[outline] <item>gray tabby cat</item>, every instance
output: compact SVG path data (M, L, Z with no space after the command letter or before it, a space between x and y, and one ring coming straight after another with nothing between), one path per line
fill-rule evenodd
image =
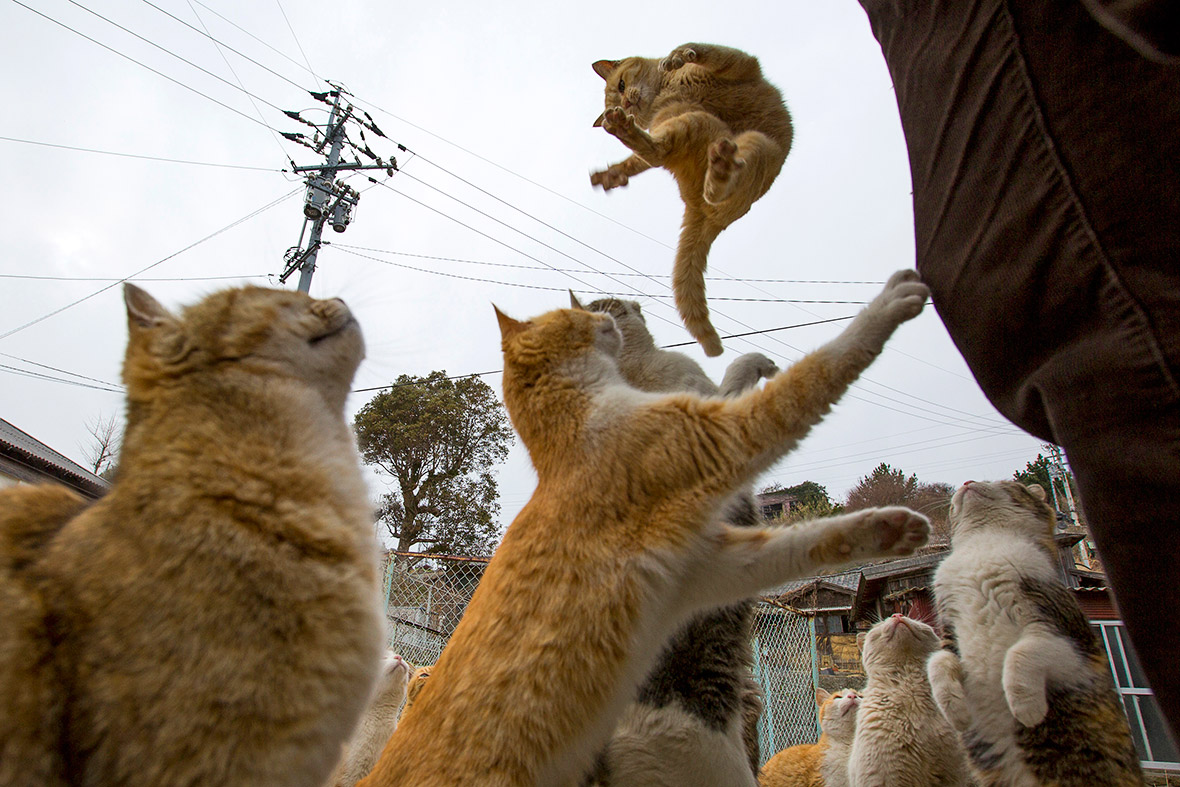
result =
M750 671L754 660L750 648L752 605L745 602L700 615L683 627L667 645L597 761L591 784L616 787L754 784L760 763L756 724L761 711L761 691ZM647 327L639 303L611 298L600 299L583 306L571 292L571 307L611 314L624 340L619 356L619 370L629 385L651 392L691 391L707 395L735 396L778 372L777 365L760 353L744 354L730 364L720 387L713 383L697 363L684 354L657 348ZM748 490L730 502L725 520L741 525L756 524L759 519L752 495Z
M928 656L939 648L939 638L930 626L896 613L875 625L863 639L862 661L867 675L848 764L848 784L852 787L956 787L969 784L966 757L954 732L934 702L925 667Z
M1121 704L1115 692L1109 666L1079 606L1057 577L1058 556L1053 537L1055 517L1040 486L1025 487L1014 481L982 483L968 481L951 499L952 552L935 574L935 590L940 617L949 632L945 647L931 658L927 668L935 699L962 739L977 779L983 785L1060 785L1142 785L1143 779Z

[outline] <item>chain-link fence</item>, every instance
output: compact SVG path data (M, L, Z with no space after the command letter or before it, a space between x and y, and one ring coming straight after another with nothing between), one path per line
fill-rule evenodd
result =
M385 577L386 615L389 623L392 648L412 664L419 666L434 663L462 616L488 562L488 558L445 556L426 556L414 553L390 552L386 556Z
M818 728L814 692L818 679L814 619L786 606L766 600L756 606L752 647L755 657L754 673L764 692L764 711L758 725L763 762L784 747L818 740ZM414 665L434 664L462 616L489 559L390 552L386 559L385 586L387 615L391 634L391 647Z
M804 743L813 743L819 738L815 691L818 681L814 619L783 606L764 600L756 606L752 647L755 660L754 673L763 690L764 709L758 727L763 763L783 748Z

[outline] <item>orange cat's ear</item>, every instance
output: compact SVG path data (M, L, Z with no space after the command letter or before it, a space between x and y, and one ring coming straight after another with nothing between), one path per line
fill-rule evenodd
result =
M124 282L124 297L127 311L129 326L141 328L152 328L168 322L175 322L173 315L144 290L128 282Z
M585 307L577 298L573 291L569 289L570 303L570 308L577 310L586 311Z
M506 340L525 330L530 323L518 321L505 314L493 304L502 336L502 340Z
M1029 484L1027 487L1030 492L1038 499L1045 502L1047 498L1046 492L1043 487L1038 484Z
M821 706L831 698L832 694L820 687L816 687L815 692L815 699L817 706Z
M864 650L863 649L866 636L865 632L858 632L856 638L858 649Z
M592 67L596 74L597 74L606 81L617 66L620 61L604 60L600 60L593 63Z

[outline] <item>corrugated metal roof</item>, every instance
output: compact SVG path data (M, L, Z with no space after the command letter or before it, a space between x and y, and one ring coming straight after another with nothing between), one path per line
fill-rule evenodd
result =
M0 418L0 452L11 453L15 452L15 458L29 460L33 460L35 464L55 469L61 473L75 478L83 485L92 489L98 494L109 488L109 482L6 421Z

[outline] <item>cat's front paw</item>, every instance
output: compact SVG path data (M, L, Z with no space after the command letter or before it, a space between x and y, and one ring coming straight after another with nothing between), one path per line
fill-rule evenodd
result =
M894 273L887 282L884 289L868 307L877 311L894 323L898 325L915 317L920 314L930 294L929 288L919 280L918 273L911 269L904 269Z
M949 650L940 650L931 656L927 663L927 674L932 690L932 694L936 704L954 729L961 732L967 729L972 719L967 707L962 681L962 667L960 659Z
M590 179L592 186L599 186L607 191L616 188L628 185L629 179L625 173L613 167L604 170L592 173Z
M668 72L676 70L682 67L687 63L696 61L697 57L697 52L693 49L689 47L682 47L674 51L661 60L658 66L659 70L663 72Z
M1013 715L1019 723L1026 727L1034 727L1041 723L1047 714L1048 708L1045 692L1023 691L1018 687L1004 686L1009 707Z
M624 135L635 126L634 117L630 115L620 107L611 107L603 113L602 128L611 134L617 136Z
M846 541L839 549L847 560L909 555L928 542L930 527L928 517L905 507L883 507L862 510L849 515L853 519L844 534Z

